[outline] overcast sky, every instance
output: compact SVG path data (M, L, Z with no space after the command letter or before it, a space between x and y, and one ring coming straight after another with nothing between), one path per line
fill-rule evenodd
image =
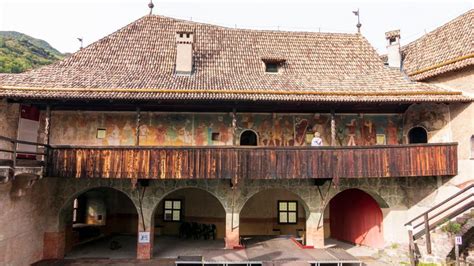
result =
M360 9L362 33L381 54L385 52L384 32L395 29L401 29L402 45L412 41L474 7L474 0L412 0L364 0L359 1L337 0L330 1L302 0L187 0L154 0L155 7L152 13L161 15L231 27L259 29L271 29L334 32L356 32L357 17L350 11ZM76 52L80 46L77 37L82 37L87 45L111 33L148 13L148 0L0 0L0 30L12 30L22 32L37 38L43 39L62 52Z

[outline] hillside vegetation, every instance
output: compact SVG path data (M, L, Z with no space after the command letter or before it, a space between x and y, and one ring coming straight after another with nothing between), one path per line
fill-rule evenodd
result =
M50 64L64 57L61 53L46 42L21 33L10 31L0 31L0 73L19 73L44 65Z

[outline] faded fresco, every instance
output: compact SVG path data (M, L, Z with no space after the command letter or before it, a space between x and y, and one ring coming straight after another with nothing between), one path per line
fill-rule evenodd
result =
M139 145L144 146L197 146L220 145L240 145L240 134L246 130L251 129L258 135L258 146L309 146L315 132L320 132L324 147L331 145L331 114L304 114L238 113L235 118L235 138L233 127L233 117L231 113L176 113L142 112L140 116L139 135ZM135 112L91 112L58 111L52 112L51 127L51 144L56 145L108 145L112 146L123 145L136 145L136 130L137 116ZM336 119L336 146L343 146L397 144L402 143L403 119L402 115L337 114Z
M294 144L293 117L289 115L256 114L255 114L237 114L237 126L236 133L238 137L244 130L250 129L256 132L258 136L258 142L259 146L293 146Z
M142 113L140 127L140 145L174 146L183 145L194 145L198 146L213 145L233 145L233 134L231 125L232 119L230 115L222 113L216 114L190 114L168 113L153 113Z
M185 114L175 114L153 113L141 113L140 134L140 145L155 145L162 146L185 145L192 145L193 125L192 116Z
M294 146L302 146L309 145L314 134L314 132L319 132L323 141L323 145L327 146L331 144L331 119L329 114L312 114L310 115L295 115L295 124L294 128L295 134Z
M108 145L112 146L119 145L134 145L136 137L135 122L136 113L128 112L112 112L108 113L98 112L88 112L65 111L61 112L51 112L51 129L50 142L54 145ZM100 128L105 135L98 136Z
M450 116L449 108L446 104L430 103L425 103L421 104L414 104L410 106L404 114L405 118L405 125L403 131L406 136L409 130L414 127L422 127L426 129L428 134L428 138L429 142L449 142L451 138L449 128L445 126L449 124Z
M401 115L351 115L336 115L336 144L340 146L357 146L380 145L393 145L402 143L402 130L403 120Z

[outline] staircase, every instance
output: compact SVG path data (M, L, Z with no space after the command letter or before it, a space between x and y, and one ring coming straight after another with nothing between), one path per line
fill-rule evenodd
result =
M460 191L423 213L411 220L404 225L408 227L409 243L409 249L411 265L417 265L420 259L426 262L445 262L446 258L453 249L454 245L454 235L443 229L443 225L450 221L460 227L459 235L467 234L474 227L474 184L472 184ZM463 246L468 246L469 240L467 235L463 239Z

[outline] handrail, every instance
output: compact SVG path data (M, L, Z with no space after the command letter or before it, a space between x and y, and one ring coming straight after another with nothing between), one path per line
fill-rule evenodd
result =
M462 195L474 188L474 183L473 183L458 192L432 207L428 210L407 222L404 226L411 226L408 230L409 242L409 251L411 264L414 265L416 264L415 257L415 246L414 241L424 235L426 235L426 245L427 253L431 255L431 241L430 230L442 224L443 219L450 219L466 211L467 209L472 208L474 200L472 200L466 204L463 203L470 199L474 198L474 193L471 193L465 196L453 203L445 207L440 211L429 217L430 213L436 210L445 204ZM424 225L424 227L416 233L413 233L414 229L420 227L418 226ZM413 226L412 223L421 218L423 218L423 221ZM445 215L436 220L430 225L430 221L440 216L441 214ZM462 204L463 204L460 208L454 208ZM446 214L445 214L448 210L452 210Z
M405 224L405 226L407 226L411 224L411 223L427 214L437 208L449 201L472 188L474 188L474 183L459 191L453 195L436 205L431 208L418 216L414 218Z
M474 193L472 193L450 205L440 212L439 212L434 215L430 217L429 216L429 220L431 220L437 217L448 210L452 209L454 207L460 203L465 201L474 196ZM422 222L418 224L413 226L413 228L416 228L423 224L423 222Z
M40 156L44 156L43 160L41 161L46 162L46 158L48 154L47 149L51 147L50 145L42 143L28 141L15 139L3 136L0 135L0 141L7 142L8 142L13 145L13 148L9 150L8 148L4 148L0 149L0 152L12 154L11 160L12 162L13 168L16 168L17 164L17 155L20 154L31 155ZM18 144L26 145L28 146L43 147L46 149L42 152L34 151L28 151L18 150Z
M0 140L7 141L13 143L29 145L35 146L50 147L50 145L48 144L33 142L21 140L11 138L3 136L0 136Z

